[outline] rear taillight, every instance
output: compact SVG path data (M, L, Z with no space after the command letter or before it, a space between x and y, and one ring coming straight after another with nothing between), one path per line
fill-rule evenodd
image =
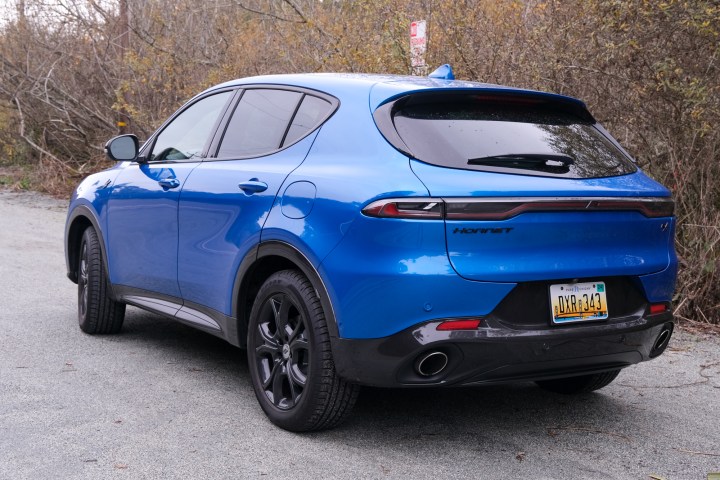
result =
M526 212L579 211L636 211L649 218L668 217L674 215L674 201L669 198L645 197L627 199L619 198L546 198L542 197L524 198L473 198L469 199L457 198L429 198L386 199L373 202L361 210L365 215L373 217L411 219L485 220L505 220Z
M636 211L649 218L673 216L674 210L674 203L672 199L646 198L627 199L607 198L596 199L590 198L559 198L489 199L481 199L465 201L451 200L446 203L446 218L460 220L505 220L526 212L577 211Z
M365 207L362 211L365 215L373 217L389 218L418 219L443 219L443 201L439 199L425 198L411 199L394 199L380 200L372 203Z

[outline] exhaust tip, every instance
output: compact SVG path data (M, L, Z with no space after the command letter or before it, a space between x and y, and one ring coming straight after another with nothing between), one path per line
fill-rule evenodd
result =
M654 346L654 350L657 350L666 346L668 342L670 337L670 333L669 330L665 330L661 332L656 341Z
M660 355L664 351L668 344L671 336L673 332L673 323L669 323L665 325L656 339L650 352L650 357L656 357Z
M425 353L419 356L415 363L415 368L418 374L425 377L437 375L443 371L448 366L448 356L444 352L438 351L430 351L432 352Z

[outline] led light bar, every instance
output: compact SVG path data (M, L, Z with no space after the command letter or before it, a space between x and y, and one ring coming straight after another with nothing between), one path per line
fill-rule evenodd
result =
M635 198L559 197L471 198L428 198L396 198L379 200L371 203L362 210L363 214L371 217L411 219L483 220L505 220L527 212L572 211L636 211L650 218L669 217L674 215L674 200L666 197L639 197Z

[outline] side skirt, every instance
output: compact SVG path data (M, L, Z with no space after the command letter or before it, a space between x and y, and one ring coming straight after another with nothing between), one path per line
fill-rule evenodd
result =
M237 319L225 315L210 308L174 297L120 285L114 285L113 290L118 300L150 312L161 315L223 339L235 346L239 346L237 340Z

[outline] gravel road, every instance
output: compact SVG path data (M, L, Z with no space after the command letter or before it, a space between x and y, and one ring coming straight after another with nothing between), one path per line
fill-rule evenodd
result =
M88 337L76 327L76 287L65 276L63 237L66 203L36 194L0 192L0 479L115 478L349 478L623 479L706 479L709 472L720 472L720 339L681 333L674 336L668 350L661 358L625 370L614 383L597 393L571 397L543 392L530 384L447 390L363 390L351 420L333 431L300 435L279 430L266 420L253 395L244 353L213 337L131 307L121 335Z

